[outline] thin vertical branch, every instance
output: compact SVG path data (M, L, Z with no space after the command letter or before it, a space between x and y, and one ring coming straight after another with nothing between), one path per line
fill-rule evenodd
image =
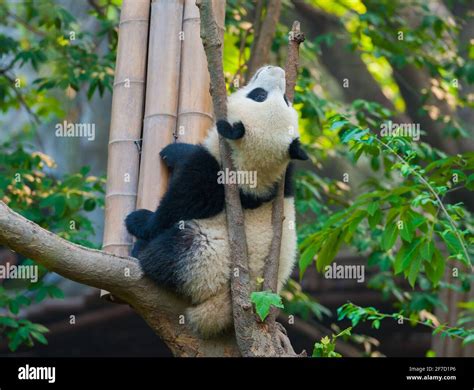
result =
M237 342L244 357L246 348L244 344L249 321L254 322L250 301L248 255L243 212L237 184L225 184L225 199L228 231L232 269L231 286L234 320ZM213 102L216 120L225 119L227 115L227 98L222 59L222 42L213 13L211 0L198 0L196 3L200 10L201 18L201 37L207 58L210 77L210 90ZM232 160L229 145L220 135L219 139L222 169L235 171Z
M273 326L256 322L250 301L250 287L247 244L245 232L244 217L237 185L225 184L225 195L227 222L231 260L231 281L232 303L236 341L242 356L296 356L287 337L279 327ZM225 119L227 112L226 103L227 99L222 62L222 42L213 13L211 0L197 0L196 4L200 8L201 22L201 36L208 61L208 67L210 75L210 89L213 101L216 119ZM224 139L220 137L220 150L223 169L235 170L231 158L229 145Z
M284 214L284 195L285 173L284 173L279 184L277 196L273 202L272 213L272 223L273 235L267 259L265 263L264 274L263 290L270 290L275 293L277 292L278 283L279 265L281 246L283 222L285 217ZM286 94L290 102L293 102L295 86L298 72L299 46L304 40L304 35L300 30L300 23L295 21L289 34L289 41L287 59L285 68L286 82ZM277 308L273 308L266 320L269 326L273 327L278 312Z

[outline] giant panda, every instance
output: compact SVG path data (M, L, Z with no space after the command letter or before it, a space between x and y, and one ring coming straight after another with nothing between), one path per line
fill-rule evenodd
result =
M296 242L294 198L291 180L291 159L304 160L308 157L299 143L297 114L285 96L285 73L283 69L273 66L265 66L258 70L247 85L228 96L227 120L221 120L209 130L209 134L201 145L174 143L167 146L159 153L172 173L168 188L156 211L138 210L128 215L125 222L128 231L137 238L132 253L139 261L144 274L161 286L172 289L188 298L191 304L186 312L186 319L195 331L208 338L227 330L233 324L230 285L230 254L225 212L224 185L218 178L222 171L219 149L219 134L227 139L231 149L231 156L237 171L256 172L256 183L237 183L244 214L249 260L251 292L259 289L257 280L261 277L272 238L272 200L276 197L278 183L285 171L284 206L284 218L278 279L278 291L283 287L290 275L296 259Z

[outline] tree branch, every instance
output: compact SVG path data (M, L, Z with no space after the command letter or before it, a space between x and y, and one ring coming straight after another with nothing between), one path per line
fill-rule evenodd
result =
M292 103L294 99L295 87L298 74L299 60L299 46L305 39L304 33L301 32L300 25L300 21L294 21L289 36L289 40L287 56L285 68L286 80L286 93L288 100Z
M277 24L279 20L281 8L281 0L272 0L268 2L265 18L261 24L257 24L255 34L248 66L247 75L249 79L258 69L269 61L271 47ZM257 14L256 18L260 18L261 10L262 4L260 2L257 6Z
M265 265L263 289L276 292L278 279L278 269L280 254L282 234L282 226L284 218L284 210L283 206L285 173L280 181L277 195L273 203L272 214L273 235L268 258ZM285 68L286 84L286 95L290 102L293 102L295 88L298 70L299 54L299 45L305 40L304 35L300 30L300 23L295 21L290 32L287 59Z
M250 301L250 287L247 245L245 231L244 218L237 185L225 184L226 210L232 268L231 269L231 285L234 325L237 343L242 356L296 356L286 335L281 328L276 326L274 320L270 325L266 323L257 323ZM213 13L211 0L197 0L196 3L200 10L201 20L201 36L208 61L208 66L211 84L210 89L213 101L216 119L226 118L226 90L222 64L222 42ZM220 150L223 169L235 170L231 158L229 144L220 136ZM273 255L277 252L277 263L278 263L281 241L277 237L273 245L275 249ZM280 214L276 213L275 218L281 218L283 214L283 202L280 208ZM278 273L278 268L273 267L272 271ZM280 237L282 226L280 220ZM281 188L281 195L283 195L283 188Z
M251 338L250 329L256 325L250 302L248 252L245 232L244 217L237 185L225 183L225 198L227 222L231 260L231 287L234 323L237 343L243 356L253 356L250 343ZM208 61L208 67L210 75L210 88L216 120L225 119L227 114L227 96L222 61L222 42L213 13L211 0L198 0L195 4L199 7L201 19L201 37ZM223 137L219 136L220 151L223 169L235 171L232 160L229 146Z
M167 291L158 287L144 276L135 258L115 256L102 251L90 249L69 242L31 222L13 211L0 201L0 243L27 257L31 258L48 269L74 281L101 289L106 289L119 298L131 305L134 309L163 340L175 356L238 356L239 352L232 335L223 336L217 339L205 340L197 338L185 324L181 325L179 319L189 304Z
M272 206L272 226L273 234L269 252L264 269L264 275L263 290L270 290L275 293L277 292L280 254L281 249L282 231L284 216L284 194L285 172L280 181L277 195ZM304 35L300 30L300 23L295 21L289 34L289 41L286 65L285 68L286 84L286 88L285 92L290 102L293 102L295 86L298 72L299 46L304 40ZM266 321L270 328L277 334L279 328L275 328L275 323L278 312L277 308L272 307ZM278 339L285 350L292 351L291 345L286 335L280 333Z

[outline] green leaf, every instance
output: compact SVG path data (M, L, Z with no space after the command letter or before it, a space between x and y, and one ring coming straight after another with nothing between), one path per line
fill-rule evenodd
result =
M255 306L256 312L259 317L263 322L268 315L271 307L272 306L279 308L284 308L281 297L277 294L274 293L269 290L265 291L257 292L252 292L251 297L250 296L251 301Z
M23 340L22 334L20 332L16 332L12 338L10 340L8 346L11 351L15 352L18 348L22 342Z
M381 238L381 245L382 249L386 250L386 251L392 248L397 238L398 232L399 230L397 224L394 222L390 222L384 231Z
M424 241L424 242L421 248L420 253L423 259L430 260L432 259L435 247L434 248L434 243L431 241Z
M322 248L317 257L316 263L318 271L322 272L327 265L329 265L334 258L338 251L340 246L343 241L344 237L340 228L333 231L323 245Z
M0 325L1 325L13 328L18 328L18 322L13 319L14 318L6 317L0 317Z
M78 194L72 193L73 194L69 194L66 199L67 205L71 210L77 210L82 204L82 196Z
M374 216L375 212L379 210L380 206L378 202L371 202L367 208L367 211L370 216Z
M339 120L341 121L336 121L331 124L330 130L337 130L344 126L345 124L350 123L346 120Z
M19 310L19 305L17 301L13 300L9 302L9 310L14 314L18 314Z
M39 289L35 297L35 301L37 302L41 302L42 301L46 298L47 294L47 288L43 287L44 288Z
M96 205L96 201L93 199L87 199L84 203L84 210L89 211L91 211L95 209Z
M403 245L400 249L395 259L394 268L395 274L398 274L407 269L417 252L417 251L422 241L418 238L408 245Z
M48 286L47 287L47 292L50 297L60 299L64 299L64 295L63 291L56 286L52 285Z
M415 230L412 219L408 216L401 221L403 222L402 227L403 228L398 230L402 239L410 243L412 241Z
M380 209L377 209L374 215L368 217L368 222L371 229L374 230L381 220L383 216L383 215Z
M55 212L58 217L62 217L64 214L66 207L66 199L64 195L59 195L55 197L54 207L55 211Z
M468 336L463 340L462 345L464 346L470 343L473 343L474 341L474 334L472 334Z
M440 235L442 236L442 237L449 251L452 255L460 255L463 262L464 263L469 266L470 265L468 261L465 257L463 248L461 243L456 234L455 234L451 231L446 231Z
M414 288L417 276L418 276L422 260L421 256L417 255L415 258L411 263L409 271L408 280L412 288Z
M310 246L306 248L306 249L301 256L299 262L300 277L302 277L307 268L312 262L316 253L319 249L321 245L321 241L314 241Z
M47 345L48 343L48 342L45 336L41 333L34 331L32 331L31 334L32 337L36 339L36 340L42 344Z
M443 257L438 249L434 248L433 252L433 256L431 262L425 264L425 272L428 278L433 284L435 286L437 286L444 275L446 263Z
M349 221L349 226L347 229L348 234L352 235L356 230L360 223L366 216L364 210L358 210L349 218L348 223Z
M29 327L33 330L37 332L44 333L49 332L49 329L43 325L36 323L30 323Z

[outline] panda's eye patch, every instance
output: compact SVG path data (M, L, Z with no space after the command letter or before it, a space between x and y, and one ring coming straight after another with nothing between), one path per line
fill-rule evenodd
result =
M249 92L247 96L247 97L257 102L264 102L266 99L268 94L267 91L262 88L256 88Z

